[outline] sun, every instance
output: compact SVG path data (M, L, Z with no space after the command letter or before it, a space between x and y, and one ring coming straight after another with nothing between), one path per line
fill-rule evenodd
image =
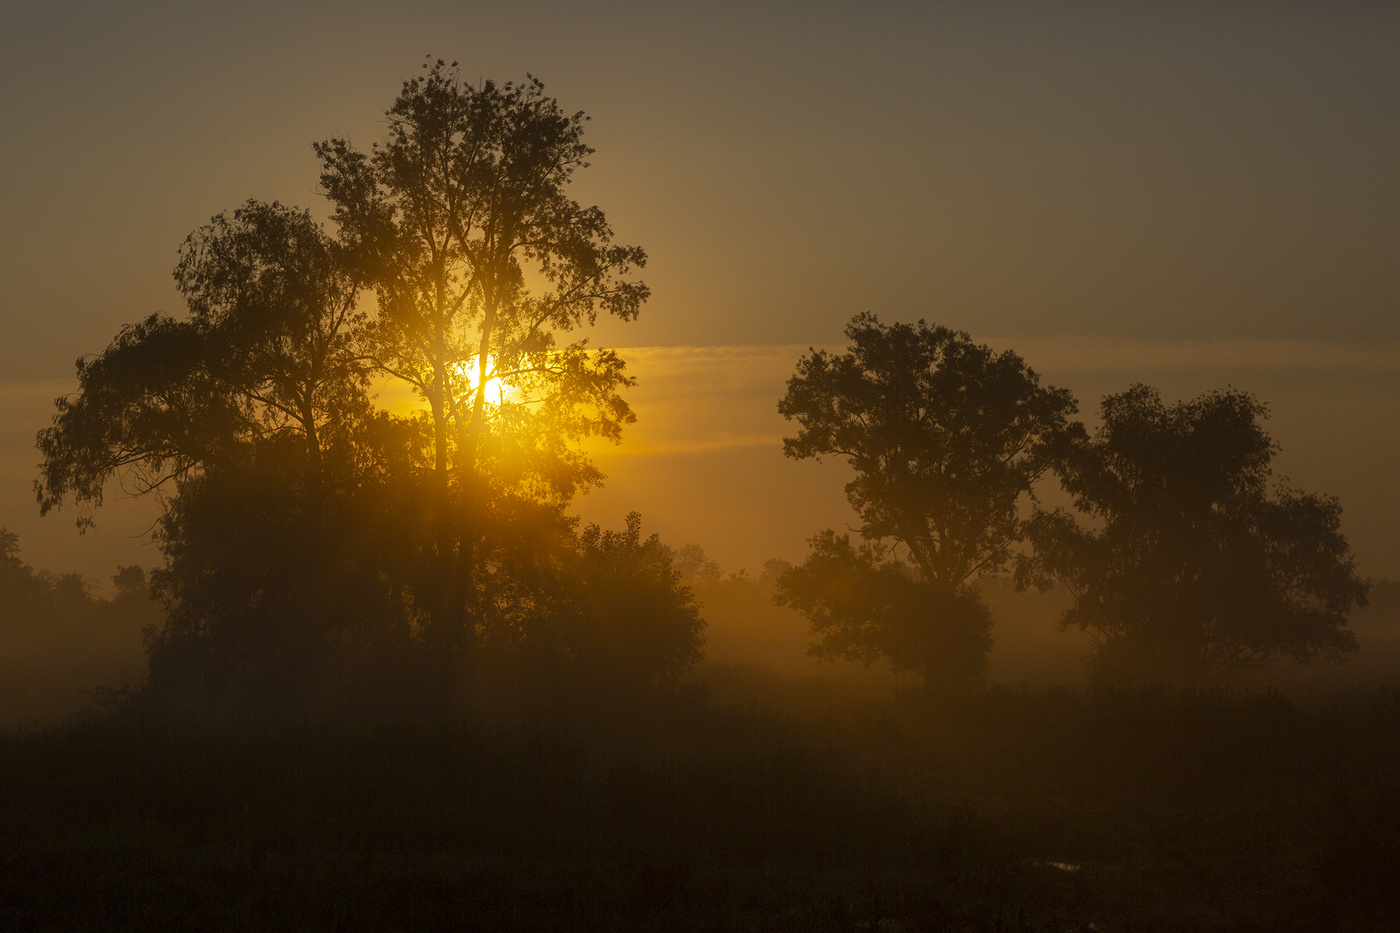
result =
M398 415L409 417L428 410L428 403L422 390L393 377L383 376L372 381L374 396L379 399L382 406ZM462 360L449 366L459 401L470 405L474 397L476 386L476 360ZM506 402L520 402L523 398L522 389L497 376L488 379L485 388L485 401L489 404L498 406ZM495 369L494 358L488 357L488 372Z
M517 393L515 389L499 377L494 376L487 379L485 386L485 398L487 402L499 405L505 401L514 399ZM476 357L453 365L454 372L466 380L470 393L474 394L478 384L478 362ZM494 357L487 356L487 371L492 372L496 369Z

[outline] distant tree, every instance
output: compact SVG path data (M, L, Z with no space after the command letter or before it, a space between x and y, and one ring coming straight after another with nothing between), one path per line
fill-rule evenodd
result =
M105 695L124 694L123 685L138 686L144 678L141 634L159 623L159 607L152 602L142 569L123 566L113 578L117 593L110 601L95 594L88 580L78 574L36 570L21 559L18 536L0 526L0 728L12 728L23 723L50 722L76 714L89 701Z
M1367 586L1357 576L1348 544L1340 529L1341 506L1336 498L1270 485L1271 462L1278 449L1263 427L1266 407L1249 393L1220 389L1167 407L1156 390L1140 384L1103 400L1101 427L1063 460L1062 482L1091 524L1086 527L1063 509L1036 512L1029 525L1034 554L1023 559L1017 571L1021 585L1066 584L1075 599L1062 624L1083 629L1096 639L1091 671L1101 680L1199 683L1218 680L1286 658L1302 663L1320 655L1336 659L1357 646L1346 624L1351 607L1366 602Z
M50 588L20 557L18 535L4 527L0 527L0 628L8 628L17 624L26 624L41 611L42 602L48 595Z
M1011 351L996 353L963 333L923 323L883 326L872 314L861 314L845 330L852 344L845 355L816 351L800 359L778 411L801 426L797 435L784 440L785 455L796 458L845 457L856 473L845 492L862 521L860 533L871 545L859 548L829 532L816 536L808 561L781 578L779 600L800 610L823 638L812 649L821 656L871 658L882 656L923 673L930 688L953 674L941 658L962 658L962 679L977 679L984 670L990 621L974 587L977 577L1003 569L1023 529L1017 505L1054 461L1056 452L1074 432L1075 401L1066 390L1040 387L1038 375Z
M708 557L701 545L691 543L681 546L675 553L675 563L683 578L695 585L702 587L710 587L719 583L722 578L722 573L718 562Z

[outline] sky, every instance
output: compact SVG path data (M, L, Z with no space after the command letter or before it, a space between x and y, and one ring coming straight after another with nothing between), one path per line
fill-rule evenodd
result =
M640 418L621 447L597 454L610 482L576 503L585 519L617 527L632 508L669 543L699 542L728 569L756 569L770 556L800 561L810 534L853 521L842 495L844 465L784 460L776 404L798 358L812 346L839 348L850 317L870 310L886 321L924 319L966 330L978 341L1016 350L1051 383L1071 388L1091 421L1101 396L1143 380L1172 400L1229 384L1268 401L1280 473L1301 489L1336 494L1363 574L1400 577L1400 431L1400 6L1378 3L966 3L306 3L2 2L0 16L0 524L19 533L24 557L37 566L105 578L118 564L159 562L145 536L156 506L113 497L81 539L65 512L40 520L33 500L34 434L49 422L53 398L73 389L73 360L102 350L124 324L182 307L170 274L182 239L212 216L254 198L307 207L325 217L311 142L342 135L364 148L383 134L385 108L428 56L459 62L466 79L539 77L566 110L587 112L593 165L578 175L573 195L604 208L620 241L645 247L652 298L634 324L604 323L593 342L621 348L639 382L630 399Z

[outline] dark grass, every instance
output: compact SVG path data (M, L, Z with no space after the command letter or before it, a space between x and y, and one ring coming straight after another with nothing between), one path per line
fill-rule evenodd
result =
M327 721L314 724L181 725L138 711L0 739L0 929L411 930L461 929L918 930L1258 930L1387 929L1391 882L1400 868L1400 696L1380 691L1321 709L1301 709L1279 696L996 692L933 704L916 696L744 711L713 707L693 692L561 721L486 725Z

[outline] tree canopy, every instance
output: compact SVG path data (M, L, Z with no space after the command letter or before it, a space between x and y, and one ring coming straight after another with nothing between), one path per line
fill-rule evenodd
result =
M618 356L608 351L588 352L586 339L561 344L557 336L594 322L600 311L633 320L650 292L629 274L647 262L642 248L615 244L604 212L569 198L566 187L593 151L583 141L585 116L565 113L534 77L520 84L483 81L478 88L462 82L456 67L438 61L405 85L388 112L388 136L367 154L342 138L316 144L322 167L320 181L356 274L379 295L372 342L375 365L415 388L432 411L437 481L445 489L453 466L466 484L487 480L491 410L488 386L494 380L506 381L526 404L498 403L495 413L505 420L524 418L528 410L549 418L549 429L532 433L538 438L597 434L616 440L633 415L618 391L631 383ZM541 485L566 498L600 479L585 461L550 450L568 468L540 471Z
M842 656L871 649L907 665L916 652L890 645L922 644L918 669L933 672L933 656L944 650L966 655L966 644L982 645L977 671L985 664L988 618L967 607L977 577L1004 568L1023 529L1017 503L1053 463L1055 453L1074 432L1075 401L1067 390L1040 386L1038 375L1013 351L995 352L961 332L927 323L882 325L873 314L860 314L845 329L851 345L844 355L815 350L800 359L778 411L799 425L798 435L784 439L785 455L796 458L844 457L856 473L846 487L847 498L862 520L859 532L872 545L858 549L829 533L816 537L807 563L783 577L779 598L801 609L824 639L814 650ZM908 635L912 617L921 618L927 633L921 640ZM975 638L962 631L970 620L983 627ZM881 601L900 590L898 611ZM832 584L835 579L847 579L854 590Z
M1249 393L1226 389L1166 406L1156 390L1141 384L1103 400L1101 427L1069 452L1061 466L1063 484L1091 524L1085 526L1065 510L1038 511L1028 526L1035 551L1017 567L1022 585L1064 583L1075 598L1062 621L1096 636L1092 671L1103 680L1159 680L1194 683L1225 678L1284 659L1305 662L1317 656L1339 657L1357 646L1346 625L1351 606L1365 604L1367 586L1358 577L1341 525L1338 499L1271 484L1271 462L1278 449L1263 427L1267 408Z
M1040 387L1038 375L1010 350L997 353L963 333L926 323L881 325L873 314L859 314L845 330L852 344L845 355L816 350L800 359L778 411L800 426L796 436L784 439L784 454L795 459L844 456L856 474L846 486L847 498L862 520L860 535L871 541L887 540L902 546L927 581L952 588L1003 566L1020 531L1016 502L1053 463L1052 450L1066 435L1077 406L1068 390Z
M364 408L365 369L354 351L354 335L364 318L355 308L357 289L338 263L336 246L305 210L251 201L231 214L220 214L185 240L174 275L191 313L184 321L160 314L124 328L102 354L77 360L78 392L58 400L53 424L37 436L43 460L36 489L42 513L71 498L81 506L101 505L105 484L116 475L138 493L154 491L209 468L251 462L257 449L290 441L298 449L296 471L304 488L320 491L323 451L332 434Z

